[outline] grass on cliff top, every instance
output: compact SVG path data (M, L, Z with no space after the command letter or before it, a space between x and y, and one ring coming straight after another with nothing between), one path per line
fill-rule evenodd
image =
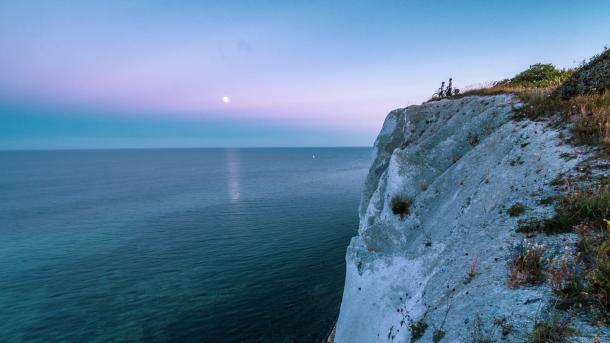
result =
M502 94L512 94L520 98L524 105L516 110L516 119L525 118L536 120L556 116L564 122L574 122L572 131L575 144L598 145L604 153L610 154L610 90L603 87L607 82L604 75L584 78L596 80L591 82L601 82L601 86L587 84L578 86L586 90L581 93L565 92L565 88L574 88L572 84L577 80L582 79L581 75L588 75L594 72L600 63L606 63L610 56L610 49L606 48L603 52L591 58L589 63L583 63L580 67L573 69L557 69L551 64L535 64L512 78L493 83L487 87L469 90L452 98L459 98L470 96L488 96Z
M514 94L518 96L525 96L532 91L537 90L546 90L553 89L569 79L574 74L574 69L557 69L553 64L543 64L539 63L530 66L528 69L518 74L513 78L495 82L486 87L468 90L452 98L459 98L476 95L485 96L503 94Z

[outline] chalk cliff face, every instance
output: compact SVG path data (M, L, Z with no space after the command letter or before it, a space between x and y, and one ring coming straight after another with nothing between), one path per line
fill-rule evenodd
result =
M541 308L549 301L551 291L545 286L513 288L507 287L508 263L517 245L523 244L524 235L515 232L518 220L528 216L542 218L550 216L554 208L538 205L539 200L555 193L549 181L575 167L580 158L568 160L560 157L573 153L573 148L562 143L560 132L543 123L512 119L514 108L521 104L509 94L490 97L468 97L456 100L443 100L392 111L387 117L375 144L374 160L366 180L359 210L359 231L348 246L346 280L335 340L340 343L369 342L407 342L421 334L420 342L433 342L434 331L445 333L442 342L470 342L476 334L499 338L498 321L509 320L512 330L504 339L517 342L524 340ZM410 200L409 213L402 217L393 213L391 200L397 196ZM509 217L507 208L521 202L527 209L522 217ZM467 276L472 266L477 276Z

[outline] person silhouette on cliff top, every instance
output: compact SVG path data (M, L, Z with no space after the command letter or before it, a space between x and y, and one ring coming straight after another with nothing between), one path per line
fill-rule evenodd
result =
M449 80L447 88L445 92L445 96L447 97L451 97L453 92L452 83L452 78L449 78Z
M445 92L444 88L445 86L445 82L443 81L440 88L439 87L438 93L438 97L440 98L444 97Z

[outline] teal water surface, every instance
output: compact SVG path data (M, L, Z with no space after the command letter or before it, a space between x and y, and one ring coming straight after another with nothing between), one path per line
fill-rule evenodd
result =
M315 342L323 337L337 315L343 286L345 248L357 229L357 205L372 150L368 148L306 148L300 149L176 149L21 152L0 152L0 341L68 342L147 341L238 342Z

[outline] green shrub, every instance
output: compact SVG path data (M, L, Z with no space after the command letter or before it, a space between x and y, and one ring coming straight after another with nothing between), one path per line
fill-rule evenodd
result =
M557 69L553 64L546 64L539 63L532 65L526 70L518 74L507 82L514 86L541 88L558 85L568 79L575 71L563 69L564 70Z
M588 63L583 63L574 73L568 80L566 80L557 90L555 94L563 98L568 99L578 95L588 95L601 92L610 88L610 50L606 46L603 52L592 57Z

